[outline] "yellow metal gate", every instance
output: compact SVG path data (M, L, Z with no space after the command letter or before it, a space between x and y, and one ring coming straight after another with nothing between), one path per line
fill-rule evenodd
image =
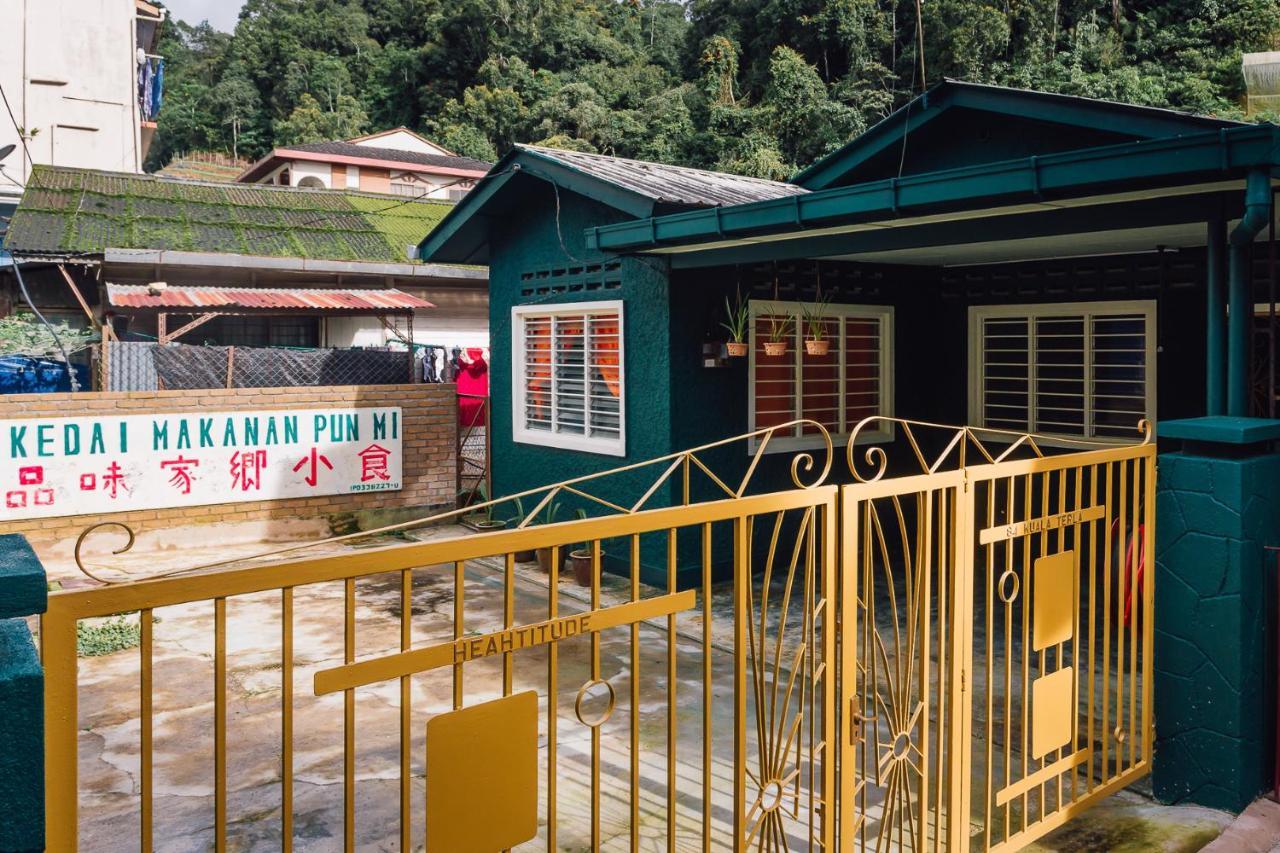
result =
M1033 437L897 422L920 473L886 478L887 457L874 448L860 467L851 441L848 464L858 482L842 488L842 692L844 757L840 774L840 850L1015 851L1048 833L1096 801L1149 773L1151 751L1155 450L1151 443L1048 455ZM925 455L925 432L943 449L933 459Z
M100 587L55 593L39 630L46 675L48 849L150 849L195 831L216 850L259 844L288 850L320 824L337 847L442 851L579 850L1014 850L1146 771L1150 755L1151 576L1154 455L1151 445L1046 455L1032 438L943 431L936 459L924 455L926 425L892 424L921 467L919 473L888 477L885 451L873 449L858 463L856 433L846 449L853 485L827 486L834 450L819 426L805 425L826 447L791 459L792 489L752 494L752 482L776 428L519 495L516 529L357 551L326 543L335 553L194 567L141 580L86 566ZM138 614L135 676L77 658L77 626L116 614ZM730 483L712 471L712 452L745 440L752 454L746 475ZM594 507L600 517L540 524L562 500ZM599 480L617 476L636 490L634 503L595 496ZM585 588L566 584L571 550ZM609 559L625 570L625 580L602 571ZM533 552L548 566L545 576L524 559ZM110 761L95 735L113 743Z

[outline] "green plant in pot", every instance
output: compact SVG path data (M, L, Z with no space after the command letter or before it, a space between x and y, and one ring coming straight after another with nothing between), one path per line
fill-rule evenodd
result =
M817 301L813 303L806 303L803 308L803 317L805 332L805 347L808 355L818 357L826 356L829 352L830 342L827 338L827 327L826 318L830 297L825 297L819 294Z
M764 345L765 355L772 357L780 357L787 353L790 339L794 331L796 321L789 315L780 315L775 313L770 318L769 333Z
M553 553L556 549L551 547L536 548L536 558L540 568L543 572L549 574L553 564ZM550 525L556 523L562 506L558 503L552 503L547 507L544 523ZM567 555L567 549L560 547L558 553L559 568L563 568Z
M519 528L525 517L525 513L523 505L519 497L511 499L515 509L514 515L508 520L508 524L513 528ZM524 563L533 562L536 558L535 550L531 549L513 552L513 558L515 562Z
M470 515L464 518L464 523L481 532L491 531L503 529L507 524L506 520L494 517L494 506L490 503L483 512ZM482 484L475 490L475 496L479 498L481 503L488 503L489 499Z
M727 296L725 302L727 321L720 324L728 333L731 339L725 344L729 357L744 357L748 354L749 348L747 337L750 326L750 315L749 304L743 300L740 292L738 292L736 302L731 304Z
M582 542L572 545L569 551L569 560L576 583L583 587L590 587L592 583L593 567L593 552L588 542ZM587 517L584 510L580 509L576 511L579 518L583 519Z

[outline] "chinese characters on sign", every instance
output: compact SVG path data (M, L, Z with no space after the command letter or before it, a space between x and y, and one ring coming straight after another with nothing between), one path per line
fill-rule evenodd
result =
M334 410L296 410L76 418L0 420L0 521L278 499L402 488L402 421L399 407Z

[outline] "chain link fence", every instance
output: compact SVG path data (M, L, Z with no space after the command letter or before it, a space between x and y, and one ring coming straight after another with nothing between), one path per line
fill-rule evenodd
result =
M259 347L231 347L115 341L103 344L99 356L103 390L116 391L189 390L219 388L244 388L397 384L413 382L421 370L419 362L407 352L377 349L289 349Z

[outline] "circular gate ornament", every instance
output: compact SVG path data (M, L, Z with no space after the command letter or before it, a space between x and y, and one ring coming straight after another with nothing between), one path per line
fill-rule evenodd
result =
M577 694L574 708L576 716L580 723L590 728L597 728L605 723L612 715L616 702L616 695L613 687L609 682L601 679L591 679L582 685ZM584 716L584 702L600 695L597 690L600 686L605 689L606 703L604 709L594 716Z

